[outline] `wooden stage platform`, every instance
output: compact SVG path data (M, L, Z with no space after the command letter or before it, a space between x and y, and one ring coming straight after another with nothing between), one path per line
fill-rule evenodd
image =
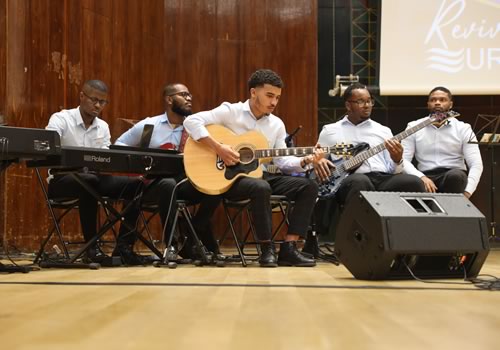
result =
M0 275L0 349L107 349L396 349L494 349L500 347L500 291L485 291L457 279L429 284L410 280L370 282L355 280L344 267L321 262L316 268L288 268L264 269L254 265L244 268L236 264L224 268L184 266L175 269L144 267L102 269L97 271L50 269L22 274ZM481 273L500 276L500 250L492 250Z

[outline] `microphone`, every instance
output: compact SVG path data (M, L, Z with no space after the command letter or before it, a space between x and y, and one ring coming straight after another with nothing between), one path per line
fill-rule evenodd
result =
M285 138L285 142L288 148L293 146L293 137L302 129L302 125L299 125L296 129Z

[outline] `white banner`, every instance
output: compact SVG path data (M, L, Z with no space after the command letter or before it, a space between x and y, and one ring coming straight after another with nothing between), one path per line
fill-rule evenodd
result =
M380 44L380 91L382 95L426 95L435 86L446 86L456 95L481 95L500 94L500 0L382 0Z

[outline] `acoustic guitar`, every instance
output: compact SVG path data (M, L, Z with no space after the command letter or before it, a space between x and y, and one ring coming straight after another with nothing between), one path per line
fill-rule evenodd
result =
M264 135L257 131L250 131L241 135L237 135L230 130L220 125L208 125L207 129L212 137L221 143L229 145L240 154L240 162L233 166L226 166L220 157L209 147L190 138L186 142L184 149L184 164L186 175L194 186L201 192L212 195L222 194L227 191L236 180L243 176L261 178L263 174L261 163L268 162L274 157L289 156L303 156L314 154L315 147L298 147L278 149L269 148L268 142ZM322 148L323 152L339 155L349 156L350 145L342 144Z

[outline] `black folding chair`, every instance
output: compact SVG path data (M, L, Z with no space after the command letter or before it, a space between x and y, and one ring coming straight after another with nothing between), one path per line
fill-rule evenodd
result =
M154 264L155 267L167 266L170 268L176 268L179 261L178 256L178 249L174 245L174 237L177 236L179 238L185 234L191 237L195 245L199 258L195 263L198 265L206 265L215 262L215 258L212 253L207 250L200 239L192 223L193 213L196 204L186 200L179 199L176 201L177 209L173 219L172 226L170 232L165 232L166 228L164 226L164 239L166 247L163 256L163 260ZM182 219L187 225L187 232L183 232L179 219ZM186 236L184 240L188 240Z
M49 198L45 180L42 177L38 168L35 168L35 172L47 206L53 224L46 237L43 241L39 250L34 260L35 264L39 263L45 251L46 246L55 233L59 243L58 247L62 247L62 253L65 259L69 260L70 256L67 247L66 241L64 240L60 225L62 220L71 210L78 209L79 200L76 198ZM55 211L60 211L59 215Z
M256 233L252 218L249 199L238 201L232 201L224 198L223 203L224 212L227 219L228 225L223 235L219 241L219 245L223 244L228 232L231 232L238 254L233 257L241 261L242 266L247 267L247 258L253 258L249 255L244 253L244 246L251 244L256 245L257 253L258 257L260 254L260 248L256 238ZM289 219L288 221L289 214L293 206L293 202L283 195L271 195L270 202L273 209L273 214L277 213L280 214L280 219L272 235L272 241L276 243L276 238L286 224L288 227ZM239 234L236 232L235 225L238 219L242 219L244 214L248 227L245 233ZM252 241L249 241L250 235L252 235Z

